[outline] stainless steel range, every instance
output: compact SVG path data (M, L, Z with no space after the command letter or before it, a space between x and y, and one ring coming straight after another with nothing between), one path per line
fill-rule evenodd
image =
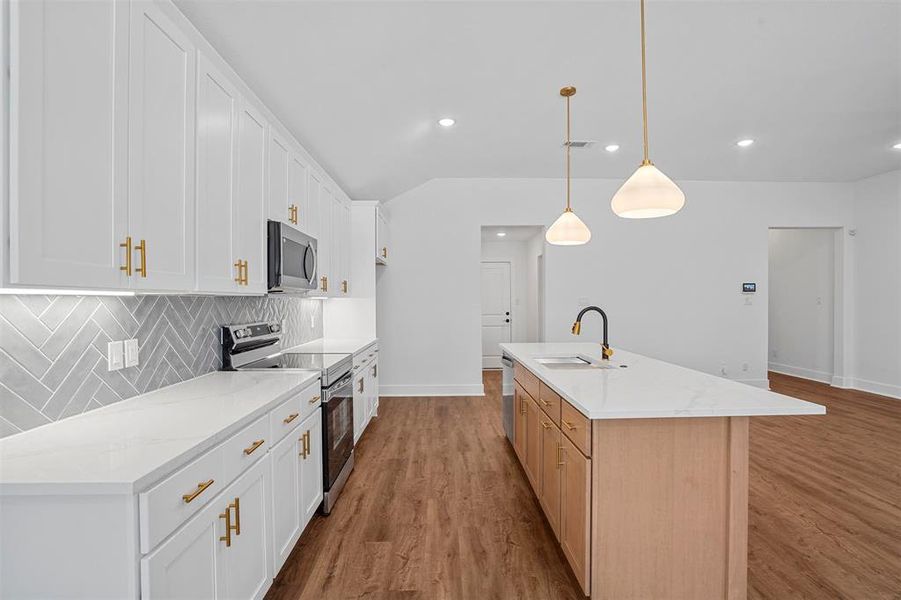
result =
M352 354L320 353L303 352L283 349L281 343L281 327L277 322L261 323L223 326L221 333L223 370L255 370L278 369L314 370L320 371L321 385L324 460L323 458L324 496L322 511L326 515L330 513L354 465L353 415Z

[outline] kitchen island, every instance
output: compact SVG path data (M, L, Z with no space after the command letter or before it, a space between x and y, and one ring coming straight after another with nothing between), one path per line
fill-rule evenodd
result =
M552 529L585 594L596 598L739 599L747 597L748 447L749 417L767 415L825 415L825 407L617 349L611 360L603 360L600 345L588 343L547 343L543 344L501 344L502 352L514 360L514 448Z

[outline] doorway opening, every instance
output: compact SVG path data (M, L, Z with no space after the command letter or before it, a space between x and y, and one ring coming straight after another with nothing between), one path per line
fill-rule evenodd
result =
M834 228L773 228L769 230L768 321L768 370L831 384L836 377L841 375L841 322L839 318L841 302L841 230Z
M482 227L481 260L481 317L482 369L500 369L502 353L498 344L508 342L525 342L540 341L541 286L539 265L544 251L544 229L539 226Z

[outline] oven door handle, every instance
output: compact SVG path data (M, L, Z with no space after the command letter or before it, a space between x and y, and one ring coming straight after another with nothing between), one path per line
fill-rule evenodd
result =
M351 371L344 375L338 381L323 392L322 404L326 404L335 395L344 388L352 385L353 377L353 372Z

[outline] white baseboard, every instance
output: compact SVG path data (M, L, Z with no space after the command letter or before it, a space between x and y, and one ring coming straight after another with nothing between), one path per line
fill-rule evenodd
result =
M484 386L481 384L419 385L414 384L404 385L392 385L380 384L379 389L379 393L380 397L391 396L419 397L450 396L484 396Z
M805 368L771 362L767 365L769 370L775 372L788 375L816 381L828 384L832 384L833 374Z
M852 388L875 394L901 400L901 386L897 385L871 381L857 378L853 378L852 383Z
M831 386L841 389L854 389L854 384L853 379L849 377L837 376L833 376L831 383Z

